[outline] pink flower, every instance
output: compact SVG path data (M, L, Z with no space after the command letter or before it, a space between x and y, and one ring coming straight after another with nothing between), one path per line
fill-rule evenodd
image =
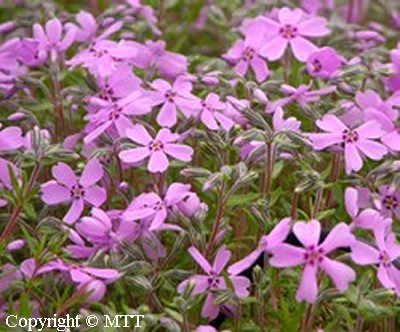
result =
M151 220L151 224L149 230L152 231L159 228L165 222L167 216L180 211L180 205L185 205L185 201L193 194L190 190L190 185L186 185L181 183L173 183L168 188L162 198L155 193L143 193L134 199L122 215L124 220L135 220L147 218Z
M154 139L150 135L144 126L137 124L125 132L128 138L139 145L141 147L126 150L119 153L119 156L122 161L126 163L136 163L148 158L149 157L148 170L153 173L166 171L169 165L169 161L167 155L184 162L188 162L191 161L193 150L191 147L185 145L173 143L179 139L181 135L172 133L170 130L165 128L160 130Z
M80 178L78 179L72 169L66 164L61 162L52 168L52 174L55 179L47 182L41 186L42 201L50 205L55 205L64 202L70 202L71 206L69 210L62 220L69 224L74 223L80 216L86 203L98 207L104 203L106 199L106 190L95 184L103 178L103 169L100 163L97 159L92 159L85 167Z
M205 99L200 101L200 120L208 129L213 130L218 130L221 126L224 130L229 131L234 124L234 122L231 118L224 114L226 107L225 103L222 102L217 94L210 92Z
M318 293L317 273L320 268L330 277L338 290L344 292L348 287L349 283L355 280L356 276L355 272L349 267L341 262L330 259L328 256L331 252L340 247L350 246L354 241L354 237L350 232L349 228L345 223L340 223L334 227L322 243L320 243L321 225L317 220L312 220L307 223L303 222L296 222L293 227L293 232L304 248L300 248L287 244L281 244L271 249L273 257L269 260L271 265L279 268L300 265L304 266L303 272L300 284L297 291L296 298L299 301L306 301L312 304L316 300Z
M291 218L284 218L274 227L268 235L262 236L256 249L247 256L229 267L228 272L232 274L236 275L249 268L253 265L255 261L259 258L261 254L270 252L272 248L283 243L283 242L287 237L290 230L290 226Z
M69 48L75 39L75 29L73 28L65 29L57 18L54 18L46 23L45 28L38 24L34 24L33 29L33 33L35 40L39 41L39 47L42 51L50 53L52 61L55 61L59 56L59 54L63 52ZM64 29L64 38L62 38L63 31Z
M273 61L282 57L288 46L290 46L295 57L300 61L305 62L311 53L317 50L316 46L304 37L321 37L327 35L329 31L326 26L327 22L325 18L313 16L309 17L300 9L291 9L284 7L279 10L278 15L278 22L266 17L264 19L263 17L264 23L268 25L268 33L271 40L258 52L263 56L267 57L267 59Z
M201 315L210 319L214 319L218 315L220 308L214 304L215 296L215 291L219 289L227 289L225 277L220 275L231 257L231 252L227 250L224 246L219 249L215 257L212 267L205 258L196 248L192 246L188 249L189 253L206 274L204 275L196 275L184 281L178 285L178 290L181 294L185 289L190 281L194 281L195 284L193 294L194 295L206 292L207 294L206 300L202 309ZM250 285L249 280L245 277L233 275L229 275L228 277L234 289L235 294L239 297L244 297L248 296L249 292L247 289Z
M22 132L20 128L18 127L6 127L8 128L1 129L0 132L0 152L4 151L8 151L16 149L24 145L25 142L23 137L22 136Z
M230 50L225 54L222 57L226 60L233 63L235 66L235 70L238 75L242 77L246 75L249 66L251 67L255 75L258 82L263 82L269 74L268 68L264 60L260 57L259 52L261 48L265 43L265 38L258 38L250 34L245 40L238 40Z
M369 229L373 230L377 227L381 227L384 225L390 225L392 221L391 219L386 219L381 216L379 212L371 208L366 208L360 212L360 205L359 191L354 188L348 187L345 191L345 207L347 212L352 219L352 223L350 225L350 229L357 228Z
M332 77L335 72L342 66L343 60L336 52L334 48L328 47L324 47L311 53L307 60L307 70L310 76L317 77L324 79L328 79Z
M383 185L379 187L379 193L378 198L374 200L375 206L379 209L381 214L386 217L391 218L394 214L400 219L400 190L396 189L396 187L392 185Z
M354 129L349 128L339 119L335 115L328 114L323 117L322 120L317 120L316 123L318 127L327 133L321 133L309 134L308 136L312 142L314 149L321 150L333 145L342 144L344 148L345 163L346 173L349 174L353 171L359 171L362 167L363 163L362 156L366 156L371 159L376 160L380 160L387 152L387 148L383 145L372 139L381 138L384 134L379 123L375 121L369 121Z
M166 127L171 127L177 123L177 108L187 117L191 116L195 105L198 100L198 98L191 94L192 86L191 82L184 77L180 76L175 81L172 86L164 80L160 79L155 80L150 86L157 91L150 94L150 98L154 101L154 105L158 105L162 104L162 106L156 120L159 125Z
M400 272L393 262L400 257L400 246L397 245L395 234L391 232L386 235L386 230L382 227L375 229L374 233L375 237L375 242L378 248L375 248L361 241L355 241L351 246L351 257L358 265L378 265L377 276L383 287L395 290L398 296L400 295Z

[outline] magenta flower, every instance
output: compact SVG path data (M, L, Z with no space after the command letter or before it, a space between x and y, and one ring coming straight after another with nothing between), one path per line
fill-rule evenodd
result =
M349 283L355 280L356 276L355 272L349 267L341 262L330 259L327 255L339 247L350 246L354 241L354 237L350 232L349 228L345 223L340 223L334 227L324 241L320 245L321 224L316 220L312 220L306 223L304 222L298 222L293 225L293 232L304 247L300 248L287 244L281 244L271 249L273 257L269 260L271 265L279 268L303 265L304 268L300 284L297 291L296 298L299 301L305 301L311 303L315 302L318 294L317 272L321 269L330 277L338 290L344 292L348 287Z
M264 44L266 40L263 38L255 38L252 34L244 40L238 40L230 50L225 54L222 57L229 62L234 64L236 73L243 78L246 74L250 65L255 75L258 82L262 82L266 79L269 74L269 71L264 59L260 58L259 51Z
M192 246L188 249L189 253L206 274L204 275L196 275L191 278L185 280L178 285L178 290L181 294L185 289L190 281L194 281L195 285L193 291L193 295L195 295L206 292L207 296L201 312L202 317L206 317L210 319L213 319L219 314L220 308L214 304L215 296L215 291L219 289L228 289L224 278L221 274L229 260L231 256L231 253L224 246L219 249L216 255L212 267L204 257L196 248ZM239 297L244 297L248 296L249 292L247 289L250 285L249 281L246 277L233 275L229 275L230 283L231 281L235 294Z
M375 241L377 248L371 246L361 241L355 241L351 246L351 257L354 261L356 263L360 265L378 265L377 277L384 288L395 290L398 296L400 295L400 272L393 262L400 257L400 247L396 242L396 238L395 234L391 232L386 235L386 230L382 227L375 229L374 233L375 237Z
M151 99L154 101L154 105L158 105L163 104L156 119L158 124L165 127L171 127L175 125L177 121L177 108L187 117L191 116L194 110L194 106L198 100L198 98L191 94L192 86L191 82L187 78L180 76L175 81L172 86L164 80L160 79L155 80L150 86L158 92L151 93Z
M50 53L52 61L56 61L60 53L62 53L69 48L75 39L75 29L73 28L65 29L60 21L56 17L47 22L45 26L45 30L40 24L34 24L33 29L33 33L35 40L39 41L39 48L43 51ZM61 37L64 31L64 38Z
M369 121L354 129L349 128L339 119L335 115L328 114L323 117L322 120L317 120L316 123L319 128L327 132L328 133L319 133L309 134L308 136L312 142L314 149L321 150L333 145L342 144L344 148L345 163L346 173L349 174L353 171L359 171L362 167L363 164L362 155L374 160L380 160L387 153L387 149L384 145L373 140L377 138L381 138L384 134L379 123L375 121Z
M270 253L271 249L282 243L287 237L290 230L290 226L291 218L284 218L274 227L268 235L262 236L256 249L247 256L232 265L227 269L230 274L236 275L249 268L253 265L255 261L259 258L262 253Z
M259 53L271 61L281 58L289 45L295 57L300 61L305 62L311 53L317 50L316 46L304 37L322 37L328 34L329 30L326 26L327 22L325 18L313 16L309 17L300 9L294 9L294 10L284 7L279 10L278 15L278 22L266 17L264 19L263 17L264 23L268 25L268 37L272 39L261 49Z
M229 131L234 124L234 121L226 115L224 113L226 106L220 99L218 95L212 92L207 95L206 99L200 101L200 114L199 116L201 121L208 129L213 130L218 130L221 126L224 130Z
M334 48L328 47L324 47L311 53L307 60L307 70L310 76L314 77L318 77L324 79L328 79L332 77L335 72L342 66L343 60L336 52Z
M165 128L160 130L154 139L150 135L143 125L138 124L133 126L133 128L127 130L126 134L128 138L139 145L141 147L126 150L119 153L119 156L122 161L126 163L137 163L145 159L149 158L148 166L148 170L153 173L166 171L169 165L169 161L167 155L184 162L188 162L192 160L193 150L190 146L174 143L180 138L180 134L173 134L170 130Z
M186 185L181 183L173 183L168 188L162 198L155 193L143 193L134 199L122 215L124 220L137 220L147 218L151 219L151 224L148 230L152 231L159 228L164 222L169 214L176 212L180 212L182 205L186 206L185 201L193 194L190 190L190 185Z
M93 206L98 207L104 203L106 199L106 190L95 184L103 178L103 169L100 163L97 159L92 159L86 165L80 178L78 179L72 169L66 164L61 162L52 168L52 174L55 179L44 183L41 187L42 200L49 205L55 205L63 202L67 202L71 203L71 207L62 220L69 224L73 223L80 217L86 203Z

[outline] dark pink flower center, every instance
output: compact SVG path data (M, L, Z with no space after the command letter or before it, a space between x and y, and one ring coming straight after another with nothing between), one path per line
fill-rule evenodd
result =
M345 143L353 143L357 142L359 138L359 134L355 131L350 129L347 129L343 131L342 138Z
M78 199L82 198L85 194L84 188L79 184L77 184L72 187L70 191L71 197L74 199Z
M392 210L396 209L397 208L399 203L397 197L396 197L392 195L387 195L383 200L383 204L387 209Z
M306 260L306 264L314 265L323 261L324 255L324 250L321 248L317 248L313 245L312 245L307 248L306 249L306 253L304 253L304 259Z
M286 24L280 28L279 32L283 38L290 39L291 39L295 38L298 34L298 29L295 27L289 24Z
M155 141L152 141L149 145L150 150L153 152L159 151L163 149L163 143L157 140L153 140Z
M384 251L380 253L379 258L379 259L383 265L383 266L388 267L391 265L391 260L388 254Z
M255 51L253 48L248 46L248 47L245 48L242 54L242 56L243 60L248 61L254 58L256 52Z
M315 59L312 64L313 66L313 71L316 72L317 72L321 71L322 67L321 62L317 59Z
M220 284L220 278L215 271L210 271L210 275L208 279L207 279L209 287L210 288L219 288Z
M118 119L120 116L122 112L122 108L118 107L116 107L109 113L108 117L109 121L113 121Z
M172 103L173 101L174 103L174 97L176 96L176 92L172 90L170 90L165 93L165 97L167 100L167 101Z
M210 106L209 107L205 101L201 101L201 105L203 109L207 109L208 111L212 111L212 108Z

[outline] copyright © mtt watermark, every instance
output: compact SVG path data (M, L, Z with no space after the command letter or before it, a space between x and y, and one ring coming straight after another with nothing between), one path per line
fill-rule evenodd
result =
M140 320L146 316L142 315L117 315L113 316L107 315L88 315L86 318L78 315L74 316L68 314L64 317L56 317L56 315L51 318L27 318L23 317L19 318L18 315L9 315L6 319L6 325L11 328L21 327L27 329L27 331L33 331L33 329L39 332L46 328L54 328L58 331L64 331L68 328L77 328L81 326L94 327L98 326L107 327L129 328L132 327L141 327Z

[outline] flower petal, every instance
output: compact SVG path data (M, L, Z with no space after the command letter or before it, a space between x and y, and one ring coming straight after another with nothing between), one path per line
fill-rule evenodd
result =
M164 149L165 153L166 153L171 156L182 161L187 162L191 161L193 153L193 149L190 147L185 145L177 144L165 144Z
M302 275L301 281L296 293L296 300L300 302L305 301L309 303L314 303L317 297L318 293L318 287L316 275L317 273L317 266L313 265L307 264L304 269Z
M84 187L88 187L93 185L100 180L103 176L103 168L101 164L98 160L99 159L93 158L95 159L90 160L87 165L86 165L79 181L80 184Z
M69 201L71 198L70 190L63 186L59 185L56 181L53 180L46 183L41 186L41 193L42 193L41 197L44 202L50 205L62 203L61 202Z
M64 215L63 221L67 223L67 224L71 224L75 222L80 217L82 212L84 208L84 203L82 199L77 199L73 200L72 204L69 210L65 216Z
M348 287L349 283L355 280L356 275L353 269L346 265L340 262L329 259L328 257L324 257L320 265L323 270L327 273L334 283L336 287L339 291L344 292Z
M308 222L296 222L293 227L293 231L296 236L301 243L306 247L313 246L317 246L319 242L321 230L321 226L320 224L317 220L313 219Z
M149 162L148 165L148 170L153 173L166 171L169 165L169 163L168 159L163 151L154 151L150 156Z
M77 184L77 178L74 172L73 171L67 164L61 162L56 165L52 167L52 174L55 179L60 183L65 185L66 187L71 188L75 185Z

